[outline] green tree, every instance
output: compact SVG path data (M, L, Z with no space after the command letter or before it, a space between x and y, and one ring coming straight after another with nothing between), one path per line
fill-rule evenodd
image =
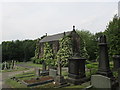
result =
M109 52L110 56L117 54L119 54L120 56L120 18L115 15L112 21L110 21L105 31L106 32L104 32L107 37L108 42L109 44L108 43L109 48Z
M82 51L83 55L86 55L84 57L88 58L88 60L95 60L97 56L96 54L97 50L97 43L95 37L95 35L91 33L89 32L91 31L81 30L82 31L77 30L77 32L79 35L81 39L80 43L81 41Z

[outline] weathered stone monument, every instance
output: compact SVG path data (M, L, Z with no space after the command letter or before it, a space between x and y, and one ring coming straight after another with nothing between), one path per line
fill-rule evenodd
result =
M60 85L66 84L66 82L63 76L62 75L62 66L61 65L62 63L60 59L58 61L58 76L56 76L55 81L57 83Z
M99 47L99 62L98 71L96 75L92 75L91 78L91 82L92 86L96 88L104 89L107 90L105 89L111 90L113 87L114 89L113 85L114 81L113 83L113 75L110 69L109 62L108 53L106 40L106 36L104 35L103 34L100 38Z
M42 66L42 70L43 72L46 71L46 65L45 61L43 61Z
M41 75L45 76L48 75L49 75L49 71L47 70L46 69L46 65L45 61L43 61L42 66L42 70Z
M118 70L120 67L120 55L113 55L114 68L114 70Z
M106 40L106 36L104 35L103 34L100 38L99 45L99 61L98 72L97 73L108 77L112 77L113 76L111 71L110 68L109 64L108 51Z
M68 66L69 64L68 69L68 73L69 71L68 78L69 76L68 81L69 82L76 85L79 84L81 84L84 80L85 76L86 78L85 71L85 61L86 59L78 57L73 57L69 59L69 63Z

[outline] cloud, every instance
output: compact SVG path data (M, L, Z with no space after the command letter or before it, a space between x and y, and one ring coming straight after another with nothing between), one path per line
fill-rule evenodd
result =
M113 16L113 12L115 11L117 7L117 3L74 3L55 3L49 2L51 3L46 3L40 2L42 3L38 3L32 2L34 3L22 2L18 3L12 2L14 3L3 3L2 8L3 12L2 28L3 34L2 32L3 38L3 40L7 40L26 39L34 39L40 37L46 33L51 34L72 30L72 25L75 25L77 29L86 29L91 31L92 32L98 32L105 29L106 25Z

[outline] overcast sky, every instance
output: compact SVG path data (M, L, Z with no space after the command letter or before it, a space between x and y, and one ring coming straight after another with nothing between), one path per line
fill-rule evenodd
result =
M2 9L1 13L2 12L0 19L1 20L2 19L1 25L1 29L0 34L2 31L2 41L15 40L20 39L18 40L31 39L36 39L40 37L46 33L49 35L60 33L65 32L63 31L68 31L72 30L72 26L75 25L77 30L78 28L79 30L83 29L88 30L93 33L99 32L105 30L106 26L113 17L114 15L118 13L118 3L116 3L120 0L116 0L115 2L73 2L7 2L7 1L1 4ZM92 0L94 1L96 0ZM109 0L111 1L113 0Z

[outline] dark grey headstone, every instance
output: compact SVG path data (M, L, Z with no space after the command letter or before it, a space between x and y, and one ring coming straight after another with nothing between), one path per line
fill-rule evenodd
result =
M107 88L111 88L112 86L111 79L105 76L101 75L92 75L91 78L91 83L93 87L98 88L103 88L103 89Z
M58 76L57 75L57 70L51 69L49 69L49 76L54 77Z
M119 67L120 69L120 55L113 55L114 68L114 70L118 70Z
M69 71L68 78L68 82L74 84L80 84L82 80L86 75L85 74L85 61L86 59L74 57L73 56L70 60L69 58L68 69L68 73Z
M99 47L99 61L98 74L100 74L108 77L112 77L113 76L111 71L110 68L109 64L108 51L106 40L106 36L104 35L103 34L100 38Z

